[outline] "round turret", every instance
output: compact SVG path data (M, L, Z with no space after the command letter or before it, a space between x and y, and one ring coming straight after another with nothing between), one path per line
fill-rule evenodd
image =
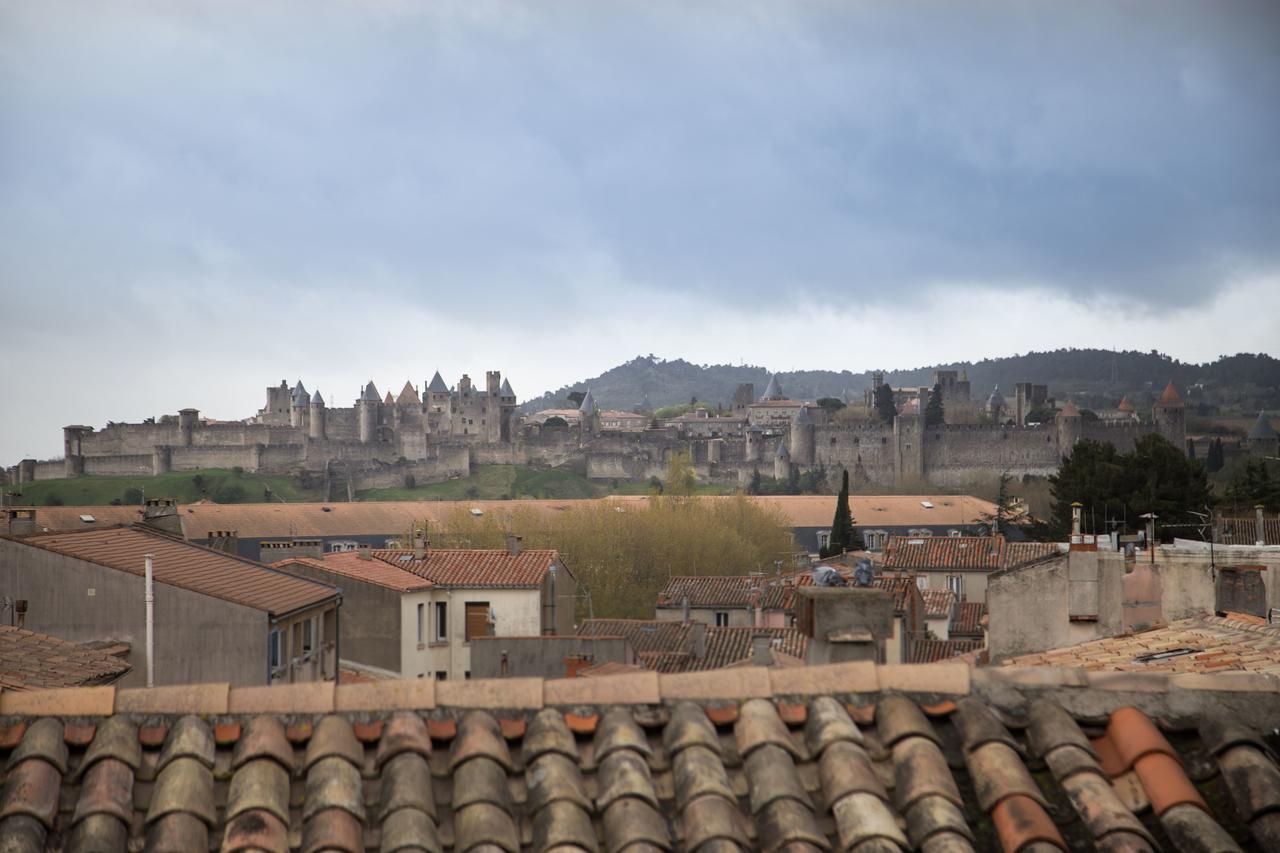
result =
M997 384L993 390L987 401L986 407L987 411L993 422L1000 423L1003 410L1007 405L1005 399L1000 392Z
M774 475L775 479L780 481L789 480L791 468L791 458L785 441L781 441L778 445L774 460Z
M791 424L789 439L790 445L789 451L791 459L794 463L801 465L810 465L814 464L815 446L815 425L805 406L801 406Z

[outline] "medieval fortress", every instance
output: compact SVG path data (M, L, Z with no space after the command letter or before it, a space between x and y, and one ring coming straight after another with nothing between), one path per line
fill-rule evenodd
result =
M1052 475L1079 439L1097 439L1128 451L1141 436L1157 432L1182 449L1186 442L1184 403L1171 382L1145 422L1123 402L1113 416L1085 422L1072 402L1059 407L1053 420L1038 424L1027 420L1034 407L1051 404L1045 387L1019 382L1010 404L996 388L982 405L970 401L969 381L948 370L936 374L947 412L978 412L981 423L945 423L926 427L925 414L929 388L893 389L898 413L890 425L867 419L844 423L813 403L787 399L775 375L758 398L751 383L740 385L728 414L692 413L658 423L647 415L599 410L589 390L578 407L521 415L512 386L496 371L489 371L480 389L465 375L451 388L437 372L421 393L408 381L398 396L381 396L371 380L350 407L329 407L319 390L309 393L301 381L267 388L264 407L254 416L233 423L203 419L195 408L137 424L111 423L101 430L78 425L64 427L64 458L50 461L24 460L6 472L10 483L93 475L157 475L171 471L238 467L253 472L323 476L326 493L402 485L410 474L418 484L466 476L478 464L512 464L537 467L569 466L591 478L633 480L663 475L670 454L688 451L702 480L746 484L756 473L781 479L818 468L849 471L854 480L885 485L959 485L1005 471L1018 475Z

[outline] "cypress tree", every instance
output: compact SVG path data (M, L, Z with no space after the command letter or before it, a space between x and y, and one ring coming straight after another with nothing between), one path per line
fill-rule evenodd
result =
M935 384L928 398L925 414L925 421L927 426L932 426L944 423L945 417L942 396L942 392L940 384Z
M897 410L892 388L885 382L876 389L873 402L874 408L880 420L885 424L892 424L897 414Z
M842 485L837 500L828 547L826 551L828 556L839 555L852 547L853 531L852 518L849 506L849 482L847 469L842 473Z

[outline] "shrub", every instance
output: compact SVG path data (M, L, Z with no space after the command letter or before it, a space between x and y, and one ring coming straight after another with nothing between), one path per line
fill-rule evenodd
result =
M143 500L143 494L142 490L136 487L129 487L123 490L121 501L123 505L137 506L141 504Z
M214 502L225 504L231 504L244 502L246 495L244 487L238 484L232 483L223 483L215 488L211 497Z

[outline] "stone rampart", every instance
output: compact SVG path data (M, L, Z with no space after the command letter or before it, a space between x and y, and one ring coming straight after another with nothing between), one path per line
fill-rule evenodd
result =
M149 475L153 474L153 458L151 454L142 455L138 454L126 455L88 456L84 458L84 475L107 475L126 476Z

